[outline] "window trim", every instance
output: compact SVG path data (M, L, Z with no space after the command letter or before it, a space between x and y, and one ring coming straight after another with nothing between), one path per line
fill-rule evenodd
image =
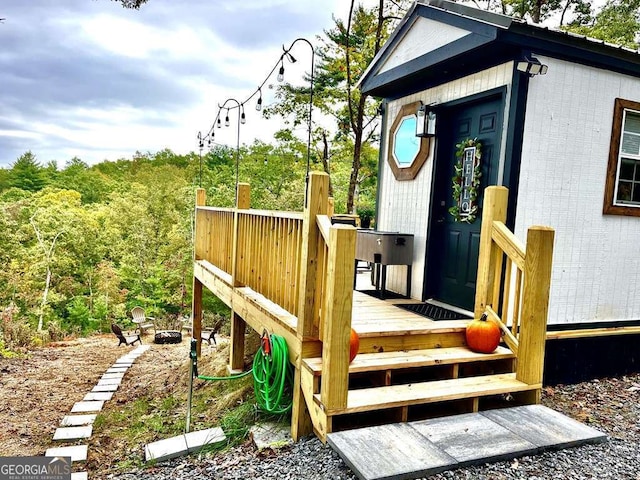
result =
M395 133L401 122L404 118L411 115L415 115L418 108L422 103L418 101L403 105L394 120L388 132L388 141L387 162L391 169L397 181L406 181L415 179L422 167L428 159L431 148L431 138L421 137L419 150L410 166L401 168L395 159L394 151Z
M628 206L616 205L614 196L616 189L617 176L620 157L620 148L625 110L632 110L640 113L640 102L616 98L614 105L613 121L607 170L604 197L603 210L603 214L630 216L640 217L640 205L636 206Z

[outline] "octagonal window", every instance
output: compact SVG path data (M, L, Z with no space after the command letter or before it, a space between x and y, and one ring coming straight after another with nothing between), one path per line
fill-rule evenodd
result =
M394 159L400 167L406 167L412 164L420 150L420 138L415 136L417 119L415 114L403 117L394 133L393 152Z

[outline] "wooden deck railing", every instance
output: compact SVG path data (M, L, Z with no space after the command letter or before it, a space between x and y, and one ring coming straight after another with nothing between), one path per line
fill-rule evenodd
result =
M502 328L504 341L518 357L516 378L528 384L542 384L544 355L554 236L554 230L548 227L538 226L529 227L525 246L505 225L507 208L508 190L504 187L489 187L485 189L475 305L476 319L484 312Z
M231 289L250 290L272 303L275 318L284 310L297 318L296 337L297 345L289 345L292 351L305 352L304 342L312 344L322 340L323 373L322 380L322 401L327 408L341 408L346 406L348 385L349 345L352 307L356 228L346 225L332 225L329 214L331 209L328 193L328 177L325 173L311 172L305 210L301 213L250 209L250 192L248 184L239 184L237 207L232 209L205 207L203 190L196 203L195 261L204 260L228 275ZM241 368L243 358L245 321L234 310L232 318L232 340L230 365L232 369ZM299 406L294 405L294 417Z

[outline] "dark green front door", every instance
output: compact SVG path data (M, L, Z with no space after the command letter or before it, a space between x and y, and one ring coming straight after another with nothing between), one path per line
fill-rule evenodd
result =
M426 271L426 298L432 298L469 310L473 310L476 280L483 196L482 192L487 186L496 184L498 176L500 143L502 126L503 99L499 96L483 101L442 110L438 120L438 147L435 168ZM482 174L480 181L477 219L472 223L456 222L448 210L454 205L452 181L456 159L456 144L468 139L476 139L482 144L480 162Z

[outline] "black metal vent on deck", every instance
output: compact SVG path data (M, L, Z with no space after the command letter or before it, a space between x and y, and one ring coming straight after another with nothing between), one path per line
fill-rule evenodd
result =
M433 320L446 320L469 319L470 317L464 314L447 309L443 307L427 303L423 303L419 304L395 304L399 307L415 313Z

